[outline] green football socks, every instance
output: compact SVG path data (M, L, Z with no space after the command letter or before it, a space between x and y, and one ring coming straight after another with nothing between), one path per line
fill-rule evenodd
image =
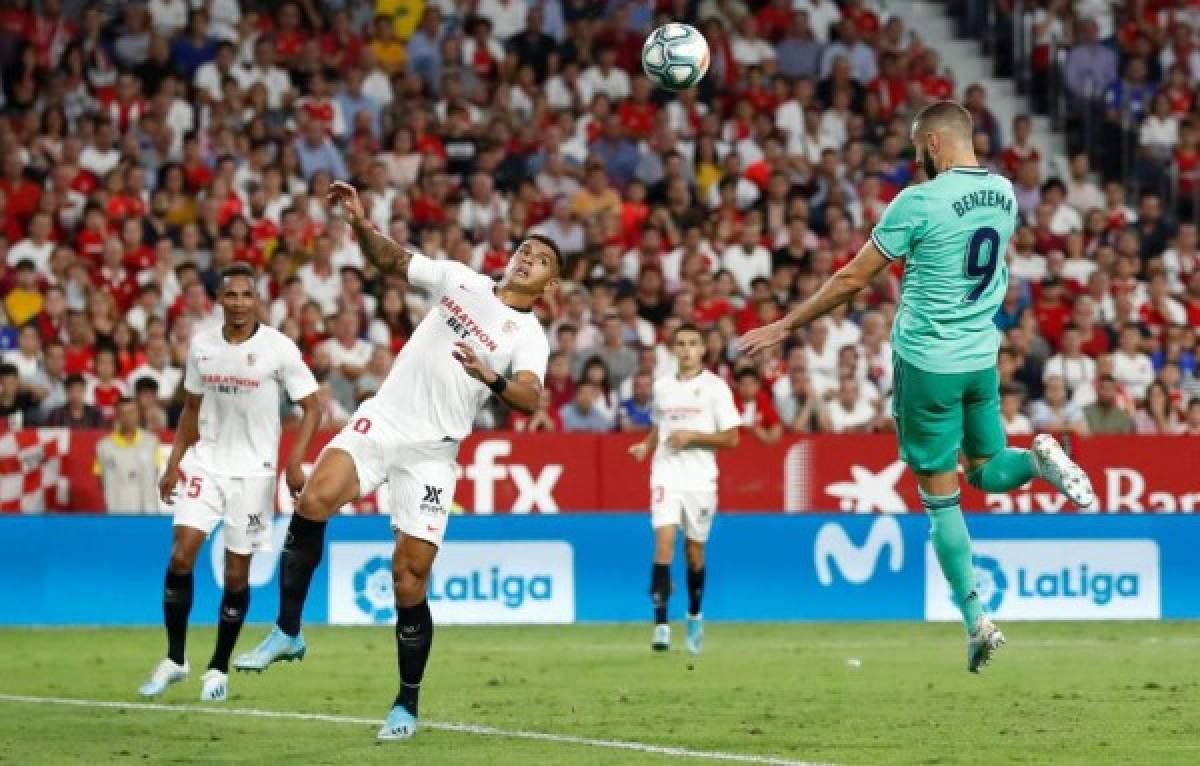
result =
M1006 448L992 457L985 463L967 473L967 480L970 485L986 492L1005 492L1022 486L1038 475L1032 452L1026 449Z
M962 613L968 635L972 631L978 618L984 612L974 586L976 581L972 558L970 537L960 507L960 497L958 493L945 496L929 495L921 491L921 501L931 521L931 539L941 570L951 589L956 604Z

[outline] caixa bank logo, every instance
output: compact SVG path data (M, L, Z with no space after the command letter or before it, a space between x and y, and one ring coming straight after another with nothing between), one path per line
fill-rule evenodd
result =
M977 592L986 609L1000 619L1155 619L1161 615L1159 553L1157 542L1145 540L980 540L975 543L974 563L977 577ZM932 620L956 620L960 618L939 568L932 546L926 546L926 618Z
M573 550L567 542L550 542L446 543L439 552L429 583L429 602L436 621L445 624L524 623L569 623L575 619ZM391 570L391 545L384 543L334 543L330 545L329 618L333 624L372 624L393 622L395 617Z

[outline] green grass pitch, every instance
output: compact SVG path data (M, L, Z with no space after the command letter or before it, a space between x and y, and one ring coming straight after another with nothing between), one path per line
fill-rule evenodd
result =
M1010 643L980 677L965 672L962 636L957 625L872 623L835 625L715 624L708 626L706 653L689 670L689 657L678 648L663 656L650 653L647 625L466 628L439 627L421 704L424 719L729 754L845 764L1197 764L1200 756L1200 625L1180 623L1011 623L1003 625ZM74 706L0 700L0 764L227 763L592 764L717 763L674 754L425 728L411 742L376 745L373 724L201 714L186 711ZM395 687L393 635L387 628L310 628L308 658L302 663L277 665L261 676L234 674L226 707L382 719ZM137 703L136 688L164 649L160 630L0 629L0 694ZM162 704L198 706L199 679L212 646L212 629L193 629L188 648L193 676L158 699ZM263 635L263 626L248 626L239 648L245 650Z

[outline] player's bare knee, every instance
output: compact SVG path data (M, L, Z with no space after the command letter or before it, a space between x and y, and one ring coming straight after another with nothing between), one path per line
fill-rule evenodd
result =
M196 552L191 550L186 546L176 542L172 547L168 564L168 569L172 574L181 575L186 575L193 571L196 556Z
M304 517L313 521L325 521L333 515L337 507L337 499L334 493L320 483L315 484L310 483L302 492L296 503L295 512Z
M402 607L413 606L420 603L426 596L429 572L423 571L410 560L397 558L393 563L393 587L397 604Z

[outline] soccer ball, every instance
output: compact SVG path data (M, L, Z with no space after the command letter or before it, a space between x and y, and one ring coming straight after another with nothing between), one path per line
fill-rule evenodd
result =
M679 23L668 23L654 30L647 38L643 46L641 59L644 72L652 82L665 89L675 91L684 90L695 86L703 77L707 71L710 61L709 49L706 41L699 31L690 25Z

